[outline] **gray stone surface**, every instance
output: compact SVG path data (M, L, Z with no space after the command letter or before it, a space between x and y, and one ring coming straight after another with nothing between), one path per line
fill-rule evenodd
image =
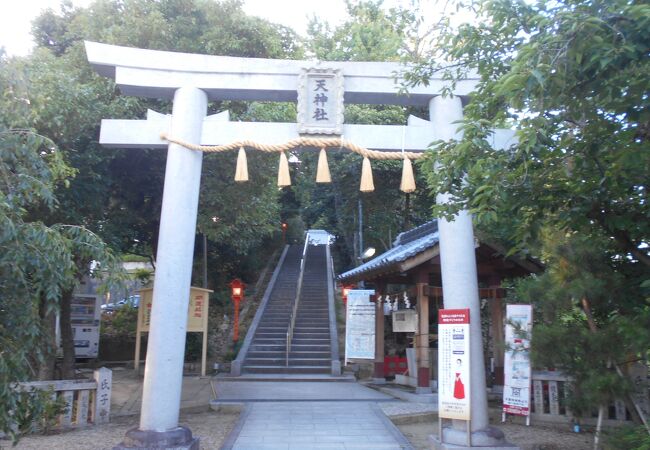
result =
M124 441L112 450L141 450L152 449L161 450L165 449L170 450L199 450L200 446L199 439L192 436L191 431L186 427L180 426L164 432L152 431L142 431L136 428L129 430L126 434Z
M390 396L358 384L350 382L312 382L308 381L296 382L267 381L263 382L241 381L217 381L213 382L217 393L216 403L223 401L227 402L238 401L345 401L386 401L393 400Z
M475 446L470 447L459 445L444 443L440 442L436 435L429 436L429 441L431 450L520 450L520 447L513 445L506 444L501 446L483 446L479 447Z
M373 402L268 402L248 404L247 409L241 417L240 422L222 448L235 450L294 449L306 450L319 449L370 449L375 450L412 449L411 445Z
M374 387L381 392L387 394L395 398L414 403L427 403L434 404L437 412L438 397L438 393L415 393L402 387L399 387L389 384L379 385Z
M380 407L385 414L390 417L420 414L435 413L438 411L437 404L425 403L397 402L387 402L379 404Z
M471 432L471 447L467 445L467 435L465 431L448 427L443 428L443 442L441 442L439 436L432 435L428 438L432 449L441 450L450 450L471 449L475 448L483 450L519 450L518 446L508 443L505 439L504 433L496 427L489 426L484 429Z
M266 288L265 292L258 308L251 324L249 327L241 348L236 359L231 362L231 376L240 376L243 362L254 337L256 331L262 318L270 297L275 285L287 253L289 246L285 245L282 253Z

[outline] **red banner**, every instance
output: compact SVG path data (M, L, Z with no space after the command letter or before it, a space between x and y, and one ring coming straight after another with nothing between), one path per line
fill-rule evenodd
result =
M444 310L439 310L438 319L439 324L470 324L470 309L442 309Z

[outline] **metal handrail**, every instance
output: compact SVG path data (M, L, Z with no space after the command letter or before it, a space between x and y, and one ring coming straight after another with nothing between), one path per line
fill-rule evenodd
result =
M292 343L298 306L300 300L302 288L308 242L308 236L306 236L300 266L300 270L294 302L286 336L286 358L285 362L287 368L289 365L289 355L291 351L291 343Z

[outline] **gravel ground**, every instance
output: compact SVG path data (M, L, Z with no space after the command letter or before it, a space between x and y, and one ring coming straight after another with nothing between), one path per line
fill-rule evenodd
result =
M115 445L119 444L128 430L138 425L138 416L113 418L110 424L44 436L40 435L25 436L14 449L21 450L110 450ZM212 412L203 412L201 413L181 415L180 423L191 428L193 435L200 437L201 449L211 450L220 448L227 435L233 427L239 416L238 414L228 414ZM0 441L0 449L12 449L10 441Z
M121 441L126 431L138 425L138 416L114 418L110 424L44 436L36 435L24 437L14 449L20 450L81 450L110 449ZM577 434L560 425L536 425L528 427L514 423L496 424L506 435L508 441L520 446L522 450L591 450L593 446L593 434L588 432ZM437 433L438 428L437 419L425 415L432 406L394 402L388 402L381 405L385 412L402 419L393 418L400 430L416 449L429 449L428 436ZM182 414L180 424L189 426L194 435L201 438L201 449L218 449L234 426L239 416L238 414L219 412L203 412L192 414ZM398 414L404 409L416 414L406 420ZM10 449L11 445L9 441L0 441L0 449ZM418 420L422 422L411 423Z
M528 427L518 424L506 423L497 425L505 434L508 442L518 445L523 450L593 450L593 433L574 433L561 427L536 425ZM396 425L404 435L413 445L418 450L430 449L427 439L429 435L438 433L438 424L436 419L427 422Z

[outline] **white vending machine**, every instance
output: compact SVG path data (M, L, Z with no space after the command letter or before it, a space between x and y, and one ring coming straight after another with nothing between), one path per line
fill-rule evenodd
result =
M96 295L74 294L71 301L71 321L76 358L96 358L98 354L100 330L101 304L101 297ZM61 352L60 333L59 317L57 314L57 344L59 352Z

